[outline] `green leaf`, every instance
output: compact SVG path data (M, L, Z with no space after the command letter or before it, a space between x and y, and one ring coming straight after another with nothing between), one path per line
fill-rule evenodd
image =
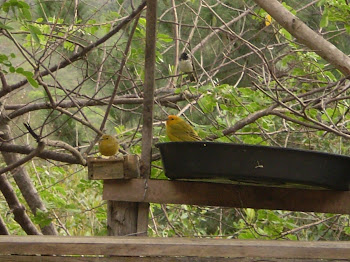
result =
M139 24L145 26L146 26L146 19L144 18L140 18L139 20Z
M0 28L8 30L12 30L15 29L11 27L6 25L1 22L0 23Z
M33 39L34 39L37 44L40 44L40 40L37 35L37 34L31 32L31 35Z
M350 25L345 24L344 26L346 30L347 34L350 34Z
M320 0L317 4L318 7L323 6L326 2L327 1L329 0Z
M253 221L255 218L255 210L251 208L246 208L245 210L245 214L246 212L248 222L253 222Z
M22 74L24 71L25 70L21 67L20 67L16 69L16 73Z
M320 27L322 28L327 27L329 22L329 17L328 12L327 10L323 13L322 18L320 22Z
M49 216L49 213L47 212L45 212L39 209L37 209L35 217L34 216L33 222L34 222L42 226L46 226L50 224L52 220Z
M165 34L160 34L160 32L157 36L158 39L164 42L169 43L173 41L173 40L169 35Z
M64 45L64 48L70 51L74 51L75 45L67 41L65 41L63 47Z
M30 7L26 2L22 1L16 1L19 7L25 9L30 9Z
M36 33L34 34L42 35L42 33L39 27L32 25L28 25L28 27L31 33Z
M6 60L8 60L8 56L4 54L0 54L0 62L2 62Z
M33 77L33 73L29 71L25 71L20 74L24 75L26 77Z
M213 112L214 108L216 104L215 98L211 95L206 95L200 99L198 103L201 107L204 113L208 113Z
M39 85L37 81L31 77L27 77L28 82L32 85L31 86L35 87L33 88L38 88L39 86Z
M22 10L22 14L23 18L24 18L30 21L31 19L32 21L32 16L30 11L28 10L30 9L20 9Z
M7 13L9 12L9 10L10 6L11 6L9 2L5 2L2 6L3 11Z

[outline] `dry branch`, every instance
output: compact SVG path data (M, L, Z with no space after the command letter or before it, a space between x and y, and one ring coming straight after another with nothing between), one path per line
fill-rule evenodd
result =
M108 33L99 39L95 42L84 48L79 52L51 67L49 69L39 73L41 77L45 76L58 70L64 68L85 56L85 55L96 47L105 42L117 33L126 25L132 20L143 10L146 5L146 2L142 2L137 9L136 9L127 17ZM28 81L26 79L12 85L9 85L7 89L0 90L0 98L11 92L25 85Z
M10 120L25 114L29 112L45 109L54 109L50 103L44 102L28 104L20 104L6 105L3 107L7 110L15 110L12 112L8 113L8 115L2 114L0 117L0 123L6 123ZM74 104L72 101L65 101L61 102L59 108L56 108L56 110L62 111L62 108L75 108L76 104L82 107L87 106L99 106L106 105L110 101L106 99L100 100L77 99ZM173 95L173 88L171 93L166 96L160 97L155 99L155 103L163 104L172 103L176 103L180 101L184 101L187 99L193 99L198 98L198 95L187 95L185 96L181 94ZM133 105L142 104L145 98L135 97L118 97L113 100L113 105Z
M81 164L81 163L80 159L72 155L63 153L56 152L49 150L43 150L42 152L37 155L37 157L44 159L52 160L70 164ZM15 153L24 154L28 154L34 150L35 148L32 147L28 145L18 145L7 143L0 143L0 151L4 152Z
M0 214L0 235L9 235L9 232L3 219Z
M29 161L43 151L45 145L43 142L39 142L38 145L38 147L34 150L30 152L27 156L21 159L20 159L4 168L0 169L0 175L6 172L13 170L23 164Z
M47 210L36 189L33 184L31 179L26 169L22 166L18 166L14 171L12 168L11 172L15 181L19 188L23 196L34 215L35 215L38 209L46 212ZM17 154L2 152L2 154L6 164L9 166L20 161ZM12 141L7 143L13 144L10 128L6 125L0 126L4 133L1 137L2 141ZM57 235L57 231L52 223L48 224L50 225L42 226L41 229L44 234L51 235Z
M297 17L295 16L289 11L279 2L276 0L254 0L259 6L265 10L283 27L297 39L300 43L304 44L338 69L347 77L350 73L350 59L347 55L342 52L335 46L318 34L311 29Z
M28 235L37 235L41 234L39 232L26 213L25 208L19 201L11 185L4 174L0 175L0 190L4 196L9 207L14 215L14 217L15 221L19 224Z

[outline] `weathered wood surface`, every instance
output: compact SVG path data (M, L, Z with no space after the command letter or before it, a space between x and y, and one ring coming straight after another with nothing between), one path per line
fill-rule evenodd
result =
M148 180L146 184L144 179L132 179L127 181L118 181L114 180L104 181L103 199L110 200L176 204L188 204L244 208L248 207L252 208L265 209L331 213L350 214L350 191L313 190L307 189L285 188L262 187L203 182L172 181L166 180Z
M1 256L0 254L0 261L5 262L103 262L145 262L344 262L349 260L337 260L313 259L290 259L266 258L262 259L258 258L219 258L183 257L118 257L104 257L97 257L57 256L13 256L7 255Z
M112 158L108 159L96 158L88 158L88 177L92 180L96 180L125 179L136 178L140 176L139 156L135 155L126 155L121 158ZM108 236L140 235L136 232L138 232L138 203L118 201L108 201L107 206L107 224Z
M131 178L135 178L140 177L140 165L139 156L137 155L124 155L124 174L126 179Z
M134 215L138 213L138 203L129 202L115 201L107 201L107 230L109 236L117 236L136 235L137 229L137 216Z
M0 236L0 255L12 254L23 255L47 254L64 255L98 255L129 256L133 257L146 256L155 256L159 257L166 256L171 257L175 256L194 257L251 258L258 258L322 259L350 259L350 242L308 242L304 241L250 240L203 239L177 238L117 237L66 237L44 236Z
M108 158L88 158L87 162L88 166L88 178L92 180L98 180L119 179L123 179L136 178L140 176L139 157L136 155L126 155L122 157Z
M91 159L89 158L87 164L88 162L88 178L92 180L111 179L120 179L124 178L124 159L122 158L101 159L95 158Z

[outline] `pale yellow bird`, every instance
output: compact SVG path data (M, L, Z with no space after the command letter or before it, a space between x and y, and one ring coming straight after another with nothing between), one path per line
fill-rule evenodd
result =
M99 152L104 156L112 156L116 154L118 152L119 148L119 144L117 140L114 136L104 134L100 139L98 149L99 147Z
M171 142L172 141L201 141L201 139L198 135L196 131L191 127L191 125L186 122L186 121L179 117L174 115L170 115L169 114L168 119L166 122L166 131L167 135Z

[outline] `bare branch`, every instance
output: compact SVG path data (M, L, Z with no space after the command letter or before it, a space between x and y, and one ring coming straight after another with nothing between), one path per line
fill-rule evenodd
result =
M14 218L16 222L18 222L26 233L29 235L40 235L40 233L30 219L26 213L25 208L19 201L11 185L4 174L3 174L1 175L0 176L0 190L4 196L9 207L14 215Z
M38 143L38 147L27 155L27 156L21 159L16 162L11 164L4 168L0 169L0 175L4 173L12 170L25 163L29 161L36 156L41 152L42 152L45 146L45 143L41 141L39 142Z
M58 63L57 65L50 67L50 69L39 73L41 77L45 76L49 74L49 72L54 72L60 69L62 69L83 57L94 48L105 42L122 29L126 25L132 20L143 10L146 5L145 1L140 4L140 6L136 9L127 17L108 33L93 43L83 49L80 52L73 55L65 60ZM28 81L25 79L13 85L10 85L7 90L0 90L0 98L7 94L14 90L19 88L25 85Z
M350 58L336 47L311 29L297 17L295 16L289 11L279 2L276 0L264 1L266 0L254 0L257 4L269 13L269 14L301 43L304 44L338 69L346 76L350 74Z
M37 155L37 157L44 159L52 160L70 164L81 164L81 163L80 159L76 157L69 154L67 154L55 152L48 150L43 150L42 152ZM15 153L24 154L28 154L34 150L36 149L34 148L29 146L23 145L16 145L8 143L0 143L0 151L4 152Z

